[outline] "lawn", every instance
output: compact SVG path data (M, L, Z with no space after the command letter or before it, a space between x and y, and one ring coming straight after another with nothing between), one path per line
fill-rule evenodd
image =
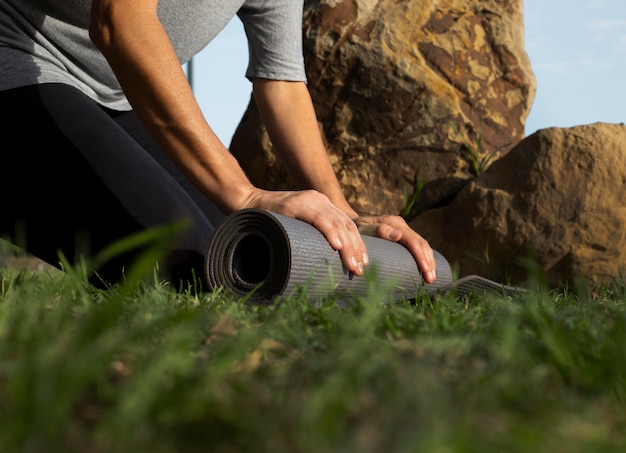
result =
M75 273L0 268L0 452L492 452L622 452L626 446L626 287L623 281L577 290L537 291L516 299L497 295L475 295L469 298L443 297L389 302L382 282L370 281L370 293L342 309L334 300L310 301L304 292L275 306L259 307L235 301L223 292L203 293L192 287L179 292L157 281L95 290Z

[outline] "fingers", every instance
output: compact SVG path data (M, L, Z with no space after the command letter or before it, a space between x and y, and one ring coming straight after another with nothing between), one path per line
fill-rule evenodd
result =
M365 244L357 227L353 220L346 214L331 204L326 197L321 201L315 200L314 196L310 201L319 202L314 205L308 205L308 209L304 209L301 216L295 217L308 222L314 226L326 237L330 244L334 249L339 251L343 263L348 270L356 275L363 275L364 269L369 263L369 258L367 253Z
M419 238L417 245L410 246L410 249L415 257L419 267L423 274L424 280L428 283L434 283L436 280L436 261L434 257L434 253L428 242L416 233Z
M412 254L416 260L418 267L422 273L424 280L428 283L433 283L436 279L436 261L434 257L434 253L428 242L416 232L399 216L381 216L377 217L362 217L357 220L361 233L375 236L403 244Z
M362 239L361 235L353 220L340 210L336 210L339 212L313 221L312 224L321 231L327 239L335 237L328 242L339 252L343 262L347 269L356 275L363 275L365 267L370 263L365 244Z

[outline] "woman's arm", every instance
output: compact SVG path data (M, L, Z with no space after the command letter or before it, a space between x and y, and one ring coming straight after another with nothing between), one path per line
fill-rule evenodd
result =
M353 220L357 215L345 198L329 159L318 128L317 119L307 87L303 82L292 82L255 79L253 83L255 100L260 110L274 147L290 175L301 189L313 188L327 195L333 204L343 210Z
M109 62L124 92L137 115L166 153L206 196L210 197L226 214L240 207L254 189L232 155L225 148L207 124L190 88L188 82L167 35L157 16L157 0L93 0L90 29L90 37Z

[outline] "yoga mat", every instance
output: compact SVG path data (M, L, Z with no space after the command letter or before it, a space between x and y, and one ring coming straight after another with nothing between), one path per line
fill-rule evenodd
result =
M448 260L435 250L437 281L433 284L425 283L412 255L403 245L375 237L363 236L370 260L365 276L355 276L344 268L338 251L334 250L320 231L308 223L271 212L257 209L245 209L227 216L218 226L208 245L205 265L207 282L211 290L223 288L252 303L269 304L304 290L310 299L320 299L327 296L337 296L341 300L367 294L369 287L367 275L371 273L376 280L391 285L390 298L398 300L404 298L411 299L425 293L432 295L454 290L461 295L484 289L506 290L511 288L477 276L465 277L454 282Z

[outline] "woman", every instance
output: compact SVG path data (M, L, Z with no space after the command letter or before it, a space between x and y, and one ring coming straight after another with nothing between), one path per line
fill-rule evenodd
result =
M187 219L190 226L172 237L167 246L169 252L162 265L172 278L189 278L192 271L202 276L203 257L210 235L224 214L251 207L273 211L311 223L322 232L349 270L360 276L369 259L359 231L400 242L412 252L428 283L435 281L435 261L428 243L397 216L361 217L347 204L322 143L307 86L302 58L302 1L266 0L3 0L0 4L0 99L3 172L0 185L5 200L0 226L0 235L25 238L26 250L46 261L56 264L59 250L70 258L97 252L116 240L145 229ZM252 81L254 97L278 154L302 191L267 191L254 187L206 122L188 84L181 66L209 42L236 14L242 20L249 40L250 60L246 75ZM99 271L107 279L116 279L129 256Z

